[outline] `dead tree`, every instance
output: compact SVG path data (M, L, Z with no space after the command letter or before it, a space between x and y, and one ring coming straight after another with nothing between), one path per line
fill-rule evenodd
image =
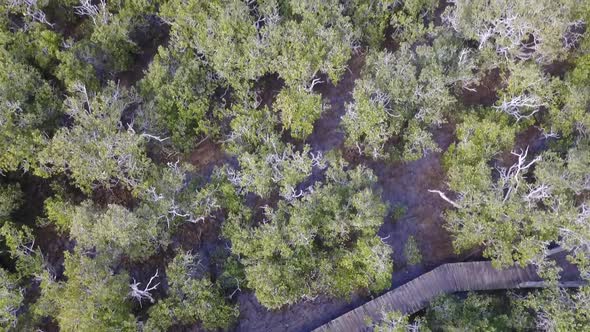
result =
M152 303L156 302L152 296L151 291L155 290L160 284L160 282L156 283L157 284L151 285L154 279L159 277L158 270L156 272L150 279L144 289L140 289L139 286L142 284L134 279L132 284L130 284L131 291L129 293L129 297L136 299L139 303L142 307L142 300L148 300Z

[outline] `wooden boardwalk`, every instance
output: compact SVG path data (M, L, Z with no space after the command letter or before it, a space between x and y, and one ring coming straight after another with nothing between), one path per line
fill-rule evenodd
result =
M531 288L544 287L545 284L532 267L522 268L516 267L500 270L493 268L490 262L472 262L444 264L399 287L394 289L375 299L339 317L316 329L313 331L361 331L366 329L365 318L369 317L374 321L379 321L382 311L398 311L405 314L412 314L426 307L428 303L439 295L457 292L521 288ZM579 281L562 282L564 287L576 287L580 285Z

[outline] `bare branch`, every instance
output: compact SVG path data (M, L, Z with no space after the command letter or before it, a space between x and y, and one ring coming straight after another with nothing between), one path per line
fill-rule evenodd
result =
M528 163L526 163L526 160L528 153L529 146L524 150L521 149L520 153L516 153L514 150L510 153L518 157L518 161L508 169L502 168L498 168L498 172L500 173L500 182L502 186L506 191L503 202L506 202L510 196L512 192L517 191L523 173L527 171L532 165L541 160L541 156L538 156Z
M23 6L25 8L23 15L32 19L32 20L40 23L49 25L51 27L55 26L47 20L46 15L42 10L38 7L37 0L9 0L8 6L17 8ZM27 27L25 25L25 30Z
M532 186L527 184L529 188L529 192L525 195L524 194L523 200L526 201L530 207L532 203L540 201L546 198L552 197L551 196L551 187L547 185L543 184L541 184L535 187Z
M541 98L535 95L530 95L522 95L516 96L509 100L504 99L499 106L494 106L494 109L499 110L508 114L515 117L517 122L523 119L528 119L539 111L540 108L546 104L541 101ZM523 112L522 109L531 109L528 113Z
M438 190L434 190L428 189L429 192L438 194L441 198L458 209L461 209L461 206L457 203L450 199L442 192Z
M311 166L313 167L317 167L322 169L326 167L325 160L322 155L321 151L319 151L315 154L312 152L309 153L311 157Z
M290 186L290 190L288 190L286 194L283 195L285 199L286 200L290 202L296 199L304 196L304 191L300 190L297 191L295 188L291 187Z
M106 7L106 0L100 0L99 5L93 5L91 0L80 0L80 5L74 7L76 14L80 16L89 16L92 20L95 25L99 23L103 24L107 24L109 20L109 13Z
M157 193L155 188L154 187L150 187L147 191L147 192L151 197L154 202L157 202L165 198L164 197L162 194L159 194Z
M169 139L169 137L162 138L158 136L150 135L152 134L143 133L139 136L147 138L148 140L153 139L158 141L159 142L163 142Z
M540 129L544 139L548 139L553 138L558 139L560 138L559 134L553 131L553 127L550 128L549 132L544 128L540 127L536 127Z
M310 94L315 86L315 85L319 84L324 83L321 79L318 78L314 78L310 83L310 84L305 87L306 91L310 92Z
M140 283L134 279L132 284L130 284L131 291L129 293L129 297L136 299L139 303L142 307L142 300L147 299L152 303L156 302L155 301L150 292L156 289L160 284L159 282L153 285L151 285L155 278L159 278L159 271L156 269L156 273L152 276L143 290L139 288Z
M583 36L583 34L585 23L583 20L578 20L573 22L569 23L567 30L564 35L563 38L564 45L566 49L571 49L575 48Z
M229 299L232 299L235 294L239 291L241 291L240 285L240 281L239 279L234 277L235 281L236 279L236 285L237 283L236 289L232 292L233 293L229 295Z

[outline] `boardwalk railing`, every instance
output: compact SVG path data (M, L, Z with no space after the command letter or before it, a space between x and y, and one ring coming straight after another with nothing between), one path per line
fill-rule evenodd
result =
M531 266L525 268L515 267L499 270L493 268L490 262L472 262L444 264L397 288L392 290L377 298L341 316L318 328L313 331L361 331L366 329L366 318L370 318L374 321L379 321L382 312L396 311L406 314L412 314L426 307L430 301L442 294L466 291L475 291L522 288L536 288L547 286ZM562 282L561 287L578 287L584 283L574 280Z

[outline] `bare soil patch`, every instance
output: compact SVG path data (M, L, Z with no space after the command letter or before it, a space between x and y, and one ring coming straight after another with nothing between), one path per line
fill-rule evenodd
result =
M131 40L137 44L138 53L134 55L131 67L127 70L116 74L116 78L124 87L131 87L143 77L146 70L156 54L159 46L167 44L169 37L169 33L170 27L155 16L147 16L145 20L144 24L138 27L130 33Z
M510 167L518 161L518 157L511 152L521 153L528 149L528 159L532 159L536 155L537 155L547 148L547 141L543 136L541 130L536 127L532 126L518 133L517 133L514 146L511 150L504 151L496 157L496 165L499 167Z
M477 86L469 87L471 89L461 89L458 97L465 106L472 106L476 105L491 106L498 100L497 91L502 88L502 79L500 71L497 67L484 74L486 75L479 81Z
M214 142L210 139L205 139L192 151L186 156L186 161L195 167L197 172L202 173L208 173L213 170L217 166L221 166L230 159L230 156L225 153L222 146Z
M365 53L359 53L352 56L348 64L348 69L341 80L335 85L331 82L324 83L318 85L317 90L321 93L323 101L329 102L330 108L323 112L320 118L314 125L314 130L307 140L314 150L325 152L341 146L344 140L344 134L339 127L342 117L346 111L346 103L353 101L352 94L356 80L360 77L361 71L365 62Z
M235 327L234 331L267 331L271 332L294 331L309 331L340 315L357 307L369 300L367 296L354 295L350 300L342 299L335 299L321 296L311 301L301 302L291 306L278 310L272 311L268 310L258 303L254 293L249 292L247 293L241 293L238 298L238 303L240 307L240 315L238 325Z

